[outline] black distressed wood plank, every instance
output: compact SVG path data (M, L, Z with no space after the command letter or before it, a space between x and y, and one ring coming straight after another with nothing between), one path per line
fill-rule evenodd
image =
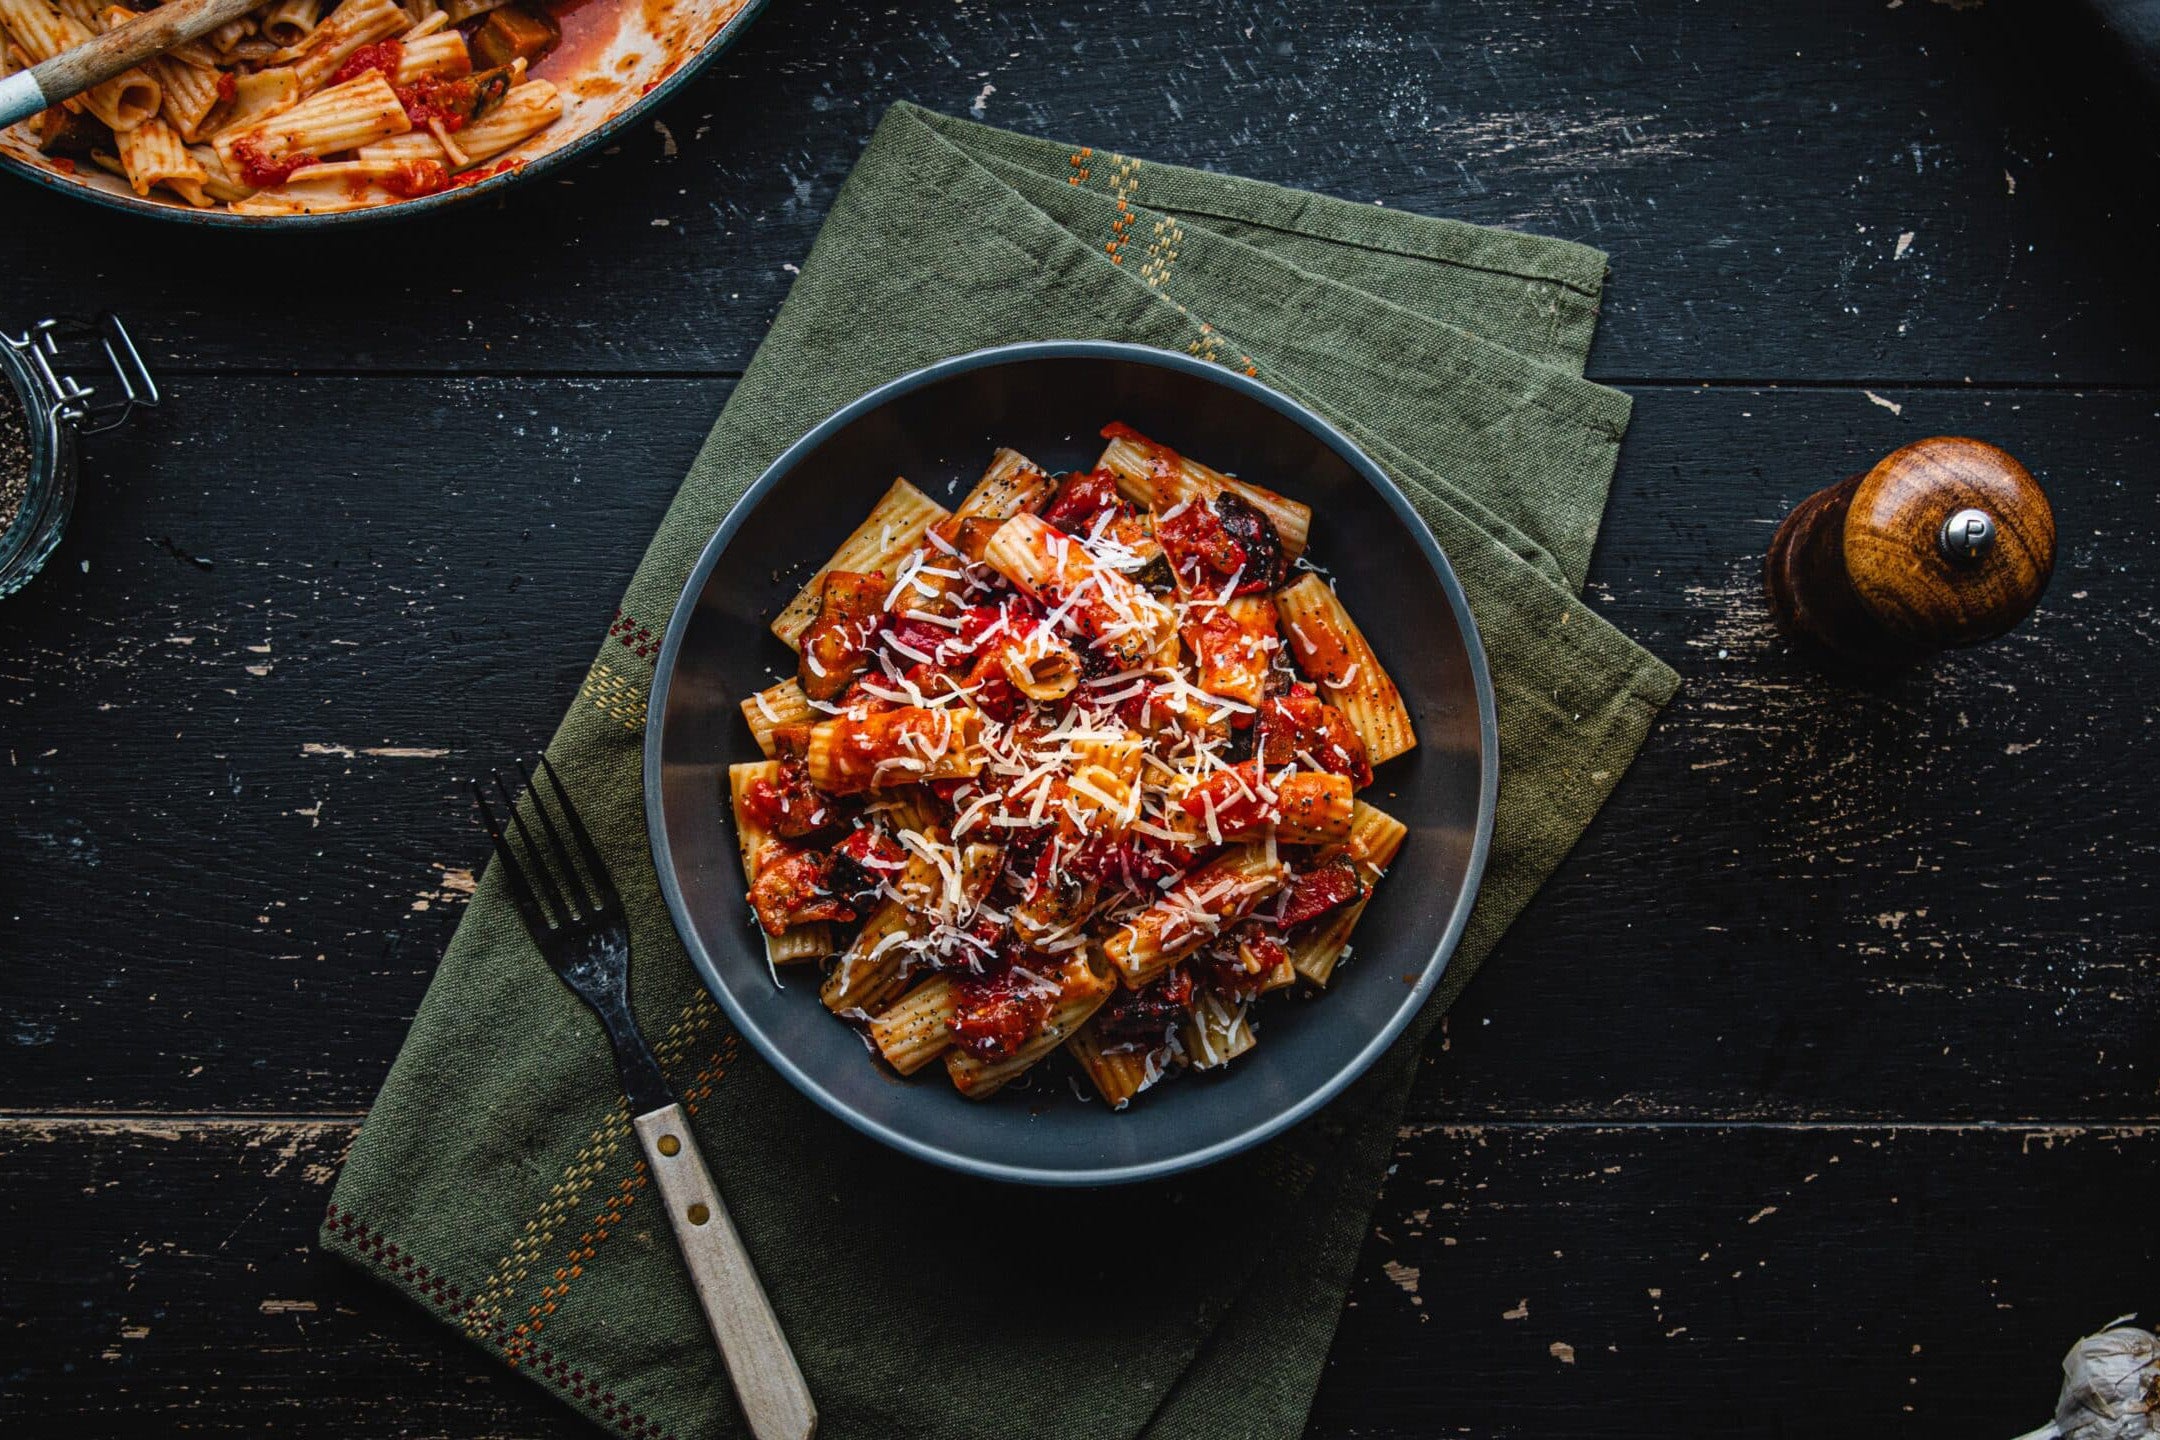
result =
M522 197L423 224L324 236L241 237L138 222L7 182L0 259L15 325L42 311L119 308L166 368L739 372L758 341L877 116L899 97L1055 137L1421 211L1577 238L1611 251L1615 276L1594 365L1602 376L2109 382L2160 380L2150 336L2159 317L2144 267L2156 235L2150 130L2090 18L2064 7L1885 5L1878 0L1723 9L1682 0L1607 0L1557 7L1535 0L1294 6L1248 0L855 6L836 0L781 0L719 65L609 156Z
M2144 1129L2111 1134L2010 1128L1857 1130L1805 1127L1621 1129L1437 1128L1407 1132L1380 1203L1311 1423L1311 1436L1482 1437L1862 1434L2011 1436L2051 1418L2061 1355L2078 1336L2143 1305L2160 1273L2150 1227L2134 1223L2125 1202L2150 1176L2155 1135Z
M2160 530L2142 473L2158 435L2149 395L1878 391L1898 415L1859 391L1642 391L1594 574L1595 603L1683 672L1686 687L1592 833L1466 996L1416 1098L1415 1116L2148 1120L2156 1114L2154 770L2128 761L2148 740ZM0 967L0 1090L16 1108L358 1111L373 1096L459 911L455 874L481 857L459 778L538 742L574 695L629 570L726 388L724 382L262 381L185 382L156 427L99 441L81 515L50 572L0 611L0 904L11 963ZM1754 571L1774 519L1811 488L1927 431L1977 432L2020 451L2054 489L2064 538L2062 568L2038 617L2018 634L1883 690L1854 690L1805 671L1764 630Z
M1365 1250L1308 1434L1320 1437L1777 1435L1819 1433L2007 1435L2047 1416L2057 1381L2054 1361L2075 1336L2147 1301L2156 1273L2152 1232L2136 1202L2156 1162L2154 1132L1995 1128L1489 1126L1406 1130ZM21 1433L244 1435L567 1437L591 1433L582 1423L369 1279L310 1249L350 1122L126 1120L0 1122L0 1221L38 1243L18 1252L0 1286L0 1425Z
M1449 1018L1449 1050L1427 1067L1411 1113L1434 1119L1493 1115L1994 1118L2160 1116L2160 892L2160 775L2130 758L2151 746L2153 653L2160 603L2160 502L2137 477L2139 450L2160 436L2152 396L1877 392L1663 392L1640 396L1590 582L1594 603L1683 674L1683 687L1624 785ZM1814 671L1768 628L1759 559L1778 518L1813 489L1864 468L1895 446L1936 432L1992 437L2026 459L2051 492L2059 529L2058 571L2036 614L2011 635L1879 684L1845 683Z
M158 418L100 442L69 537L43 576L0 611L0 775L11 863L0 870L0 907L13 935L0 979L11 1099L62 1103L70 1093L128 1106L354 1108L369 1100L460 910L478 848L464 778L544 743L598 651L621 591L730 383L195 381L177 386Z

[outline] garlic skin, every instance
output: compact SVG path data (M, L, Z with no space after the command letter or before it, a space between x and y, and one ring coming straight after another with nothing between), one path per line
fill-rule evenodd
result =
M2160 1339L2142 1329L2118 1325L2077 1341L2062 1361L2064 1380L2053 1423L2018 1440L2160 1440Z

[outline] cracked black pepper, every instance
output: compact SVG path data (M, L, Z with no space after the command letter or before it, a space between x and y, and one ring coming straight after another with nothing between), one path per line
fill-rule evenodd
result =
M31 460L28 432L20 409L12 404L0 404L0 533L4 533L14 522L20 511L28 489ZM12 399L12 394L0 398Z

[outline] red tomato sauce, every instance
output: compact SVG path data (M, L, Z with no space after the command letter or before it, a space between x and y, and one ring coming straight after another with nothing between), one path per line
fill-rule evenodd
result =
M397 39L386 39L362 47L354 52L333 75L331 81L333 85L349 82L372 70L381 72L387 80L394 79L402 62L403 46Z
M255 141L243 138L234 144L234 155L239 162L243 182L260 190L284 184L296 170L319 163L316 156L306 153L296 153L277 158L269 157Z

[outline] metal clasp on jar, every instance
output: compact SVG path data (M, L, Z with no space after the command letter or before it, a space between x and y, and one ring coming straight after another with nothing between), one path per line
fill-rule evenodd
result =
M123 424L138 406L155 407L161 402L158 389L130 335L117 317L106 313L93 324L81 321L48 319L40 322L21 338L1 337L29 362L55 416L81 434L95 434ZM95 360L99 355L88 350L95 344L114 383L84 384L75 373L81 360Z

